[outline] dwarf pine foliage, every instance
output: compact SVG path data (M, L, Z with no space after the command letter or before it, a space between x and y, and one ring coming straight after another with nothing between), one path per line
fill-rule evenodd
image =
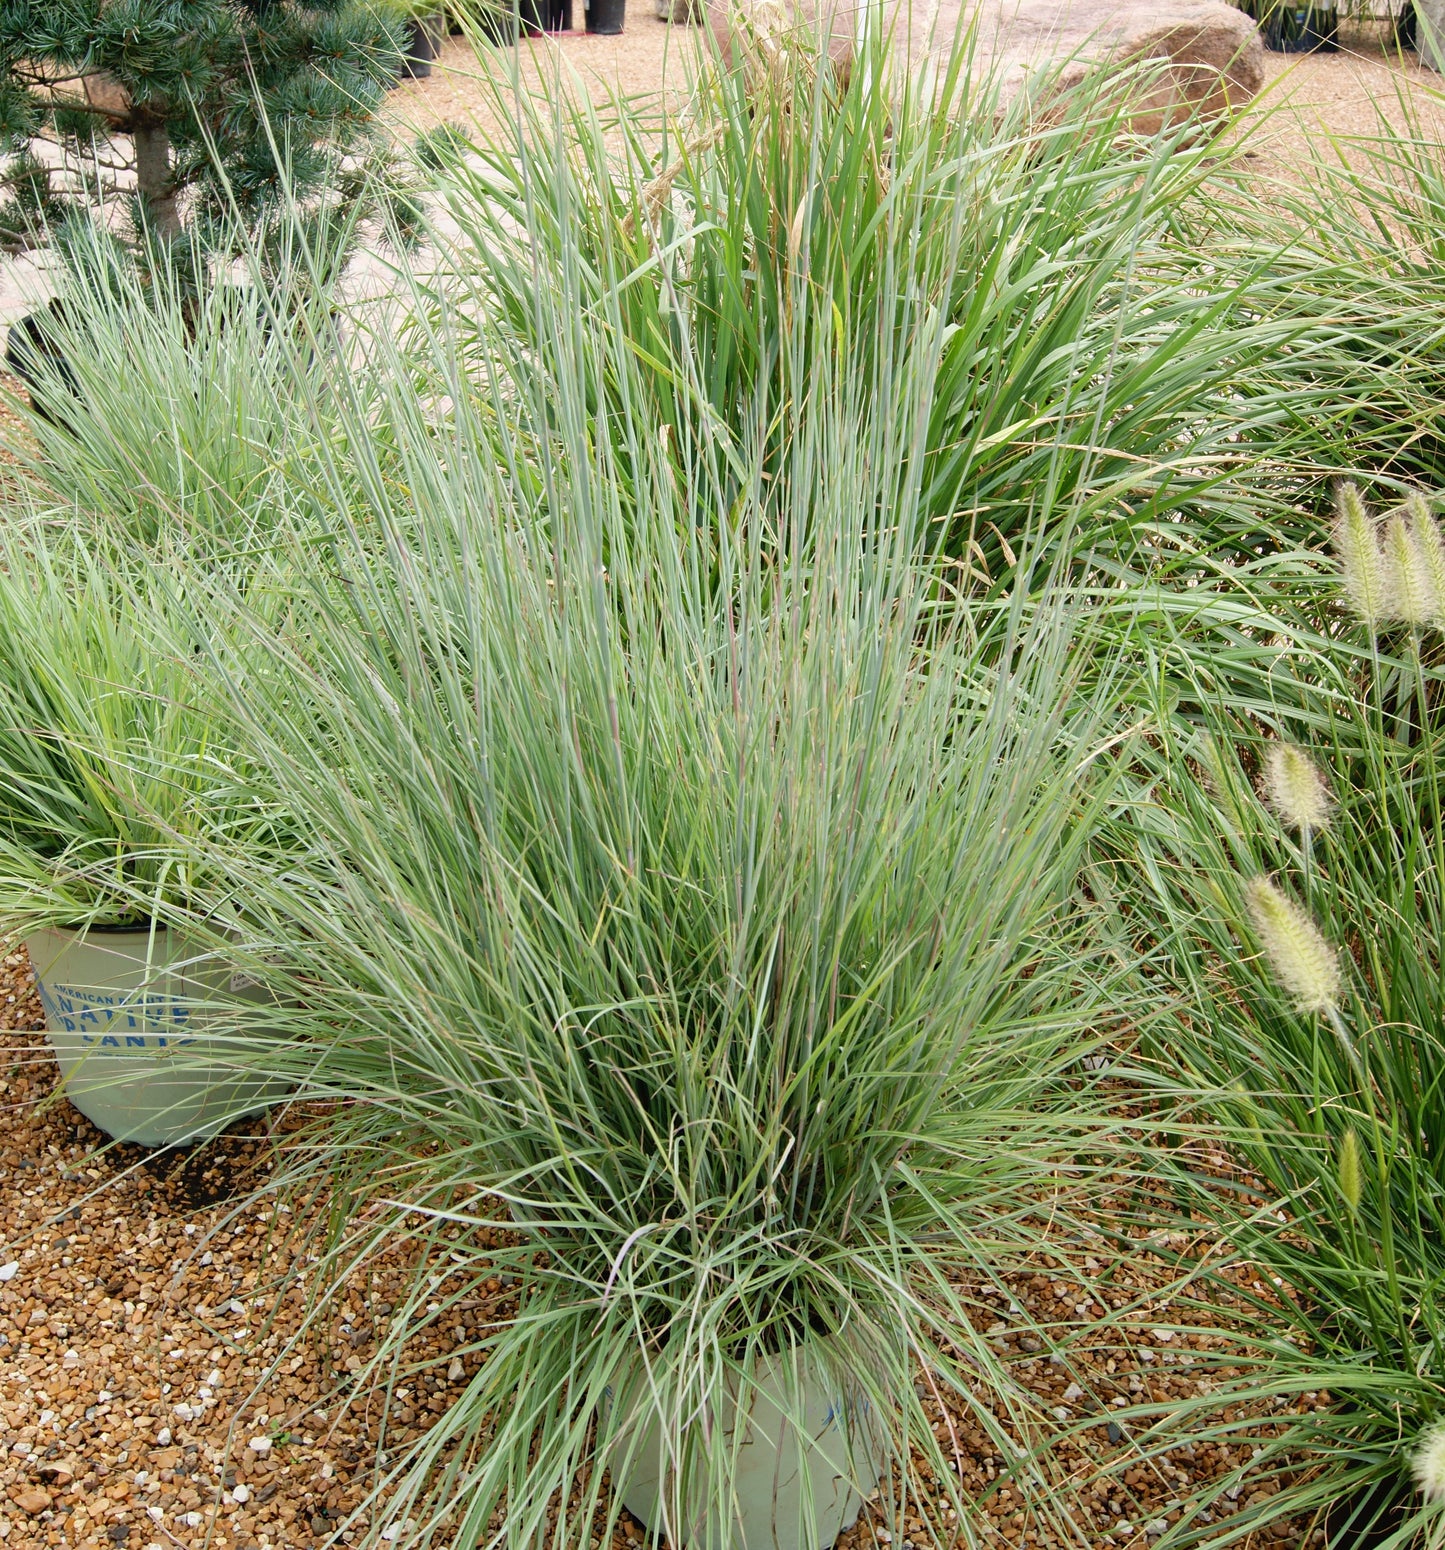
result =
M402 29L395 10L359 0L0 0L0 152L6 159L7 200L0 207L0 245L12 252L43 242L59 221L77 208L131 193L135 232L170 239L189 221L236 209L253 217L277 209L288 194L303 199L341 191L356 178L357 157L375 150L374 112L396 63Z

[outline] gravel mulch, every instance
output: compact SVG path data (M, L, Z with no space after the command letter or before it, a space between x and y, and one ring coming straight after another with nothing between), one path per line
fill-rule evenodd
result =
M53 1090L55 1078L25 953L0 958L0 1538L6 1550L64 1546L143 1550L303 1550L322 1541L366 1495L375 1458L382 1397L348 1389L413 1270L397 1253L343 1299L328 1327L302 1330L305 1250L296 1226L270 1199L246 1199L265 1179L276 1144L264 1121L250 1121L195 1156L114 1148L98 1155L101 1135ZM1176 1301L1175 1274L1156 1242L1116 1255L1097 1245L1064 1245L991 1281L958 1282L978 1326L1061 1430L1049 1457L1055 1481L1082 1487L1085 1506L1070 1546L1142 1550L1195 1499L1222 1522L1280 1481L1243 1475L1281 1415L1261 1415L1228 1445L1192 1442L1187 1425L1170 1451L1143 1463L1116 1417L1137 1403L1188 1404L1232 1373L1217 1365L1231 1311ZM1066 1542L1032 1514L976 1419L929 1396L939 1435L952 1438L960 1481L981 1506L972 1533L981 1545L1060 1550ZM393 1399L387 1440L399 1442L425 1428L477 1366L471 1340L509 1309L504 1288L489 1282L449 1330L425 1333L407 1355L432 1369L405 1382ZM887 1540L867 1512L839 1550L866 1550ZM1323 1543L1306 1525L1292 1523L1256 1547ZM625 1519L613 1550L637 1550L644 1531Z
M337 1397L350 1372L360 1368L376 1321L390 1312L408 1267L380 1262L365 1289L344 1302L338 1321L277 1362L302 1313L284 1217L269 1202L237 1212L237 1201L263 1180L272 1148L261 1122L241 1127L195 1157L118 1148L96 1156L102 1136L64 1100L49 1102L56 1077L43 1037L29 1031L42 1023L25 953L11 952L0 968L0 1098L4 1115L0 1144L0 1541L10 1550L57 1546L302 1550L325 1537L364 1495L374 1454L376 1407L364 1397L349 1409ZM397 1393L391 1435L409 1435L446 1406L445 1383L439 1379ZM284 1277L294 1285L277 1307L276 1284ZM464 1379L467 1363L451 1363L451 1382Z
M647 13L630 18L621 36L599 36L576 30L523 38L515 49L488 49L481 61L463 38L453 37L444 44L431 76L402 84L388 96L384 119L403 134L452 122L486 137L497 130L496 98L487 77L490 71L503 81L514 66L517 86L524 93L543 94L558 84L578 102L584 98L601 108L619 96L643 112L677 107L686 97L690 76L705 46L702 29L666 23Z
M1445 77L1421 64L1414 52L1400 52L1389 43L1381 24L1358 23L1344 31L1339 52L1302 55L1268 54L1268 84L1255 104L1253 148L1258 173L1293 183L1313 154L1332 160L1338 155L1334 137L1371 139L1382 134L1386 125L1399 134L1420 134L1433 143L1445 146ZM1342 146L1347 160L1358 169L1363 158Z

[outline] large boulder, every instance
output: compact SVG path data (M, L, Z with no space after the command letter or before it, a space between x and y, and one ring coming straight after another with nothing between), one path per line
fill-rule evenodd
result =
M1138 100L1133 104L1133 127L1141 133L1154 133L1164 124L1198 111L1212 117L1250 102L1265 83L1265 51L1254 21L1226 0L983 0L960 11L958 0L943 0L931 37L916 21L910 28L910 55L915 59L947 49L959 20L977 20L977 57L998 67L1006 91L1018 91L1042 70L1062 64L1061 85L1080 78L1091 66L1159 61L1159 72L1141 71Z
M974 69L995 69L1005 92L1013 95L1044 74L1067 86L1095 66L1159 61L1158 71L1139 71L1138 99L1131 112L1133 128L1146 134L1197 110L1212 116L1248 103L1265 83L1265 55L1255 22L1225 0L883 0L886 22L913 73L938 68L958 37L969 34ZM833 61L844 66L851 58L869 0L708 0L708 24L729 47L753 38L780 39L792 30L822 38Z

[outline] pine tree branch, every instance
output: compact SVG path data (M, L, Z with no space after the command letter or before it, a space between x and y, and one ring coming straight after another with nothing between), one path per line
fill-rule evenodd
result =
M16 79L27 85L38 86L56 86L85 80L93 72L82 70L60 75L39 71L20 62L13 65L11 71Z
M47 108L87 113L105 119L117 126L129 126L134 113L133 107L120 108L108 107L94 100L85 84L94 78L95 71L79 71L67 74L56 74L17 64L10 67L10 74L14 80L32 91L42 94ZM80 82L81 90L78 94L60 89Z
M80 112L105 119L120 132L129 133L134 121L134 110L124 111L106 108L84 99L55 95L46 104L52 109L62 109L67 112Z

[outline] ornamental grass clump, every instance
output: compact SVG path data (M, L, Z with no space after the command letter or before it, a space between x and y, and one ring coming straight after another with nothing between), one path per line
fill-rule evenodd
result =
M296 567L304 629L257 624L238 590L215 648L218 672L234 638L295 696L250 693L238 674L231 708L248 770L294 826L285 852L206 837L246 907L256 973L288 1003L255 1059L327 1107L288 1153L275 1187L331 1191L334 1234L298 1263L319 1317L349 1271L401 1242L431 1249L354 1384L389 1396L413 1377L407 1341L501 1281L509 1298L456 1353L475 1373L426 1433L400 1444L384 1423L377 1484L349 1527L370 1544L583 1545L619 1520L606 1478L661 1470L652 1527L684 1540L702 1516L730 1543L743 1437L724 1416L760 1406L766 1372L806 1367L838 1403L826 1422L847 1487L865 1495L882 1468L881 1513L897 1533L920 1510L940 1537L972 1532L946 1435L936 1437L915 1383L934 1384L996 1440L1035 1515L1057 1517L1059 1485L1033 1455L1038 1409L967 1320L957 1267L981 1276L1069 1215L1069 1192L1091 1167L1070 1144L1093 1100L1076 1057L1108 1021L1071 878L1098 799L1089 779L1099 718L1072 699L1077 626L1064 601L1041 611L954 597L913 554L919 491L905 450L919 437L941 330L931 315L866 366L819 349L775 443L770 426L736 438L726 468L691 453L685 481L642 393L634 353L556 283L537 290L550 327L616 376L618 410L596 420L586 371L542 375L505 329L487 335L485 392L473 376L478 338L418 289L410 328L372 337L375 394L341 403L336 434L359 450L356 468L321 471L331 529ZM807 1453L816 1451L800 1378L784 1382L781 1425ZM811 1518L807 1493L773 1523L785 1543Z
M86 228L71 234L76 262L55 272L56 296L43 327L53 353L33 358L28 399L5 398L14 416L0 432L9 462L4 486L9 502L70 526L85 525L101 549L140 543L161 554L196 546L224 561L262 554L276 522L304 518L310 464L318 457L345 452L330 442L324 406L333 362L345 349L331 295L318 272L328 261L299 224L286 243L292 258L281 273L266 274L255 251L236 279L193 296L168 272L143 280L103 236Z
M1159 1164L1257 1277L1257 1324L1241 1321L1243 1378L1229 1383L1229 1411L1201 1434L1224 1439L1253 1402L1283 1423L1264 1447L1283 1488L1230 1519L1235 1536L1311 1512L1333 1542L1414 1545L1439 1532L1439 1503L1420 1470L1445 1415L1445 1323L1437 1290L1445 1279L1445 792L1441 776L1445 741L1436 637L1421 604L1401 602L1433 523L1421 499L1377 530L1355 489L1340 490L1339 571L1320 607L1322 627L1311 633L1291 620L1285 649L1263 632L1249 651L1270 668L1270 702L1244 711L1220 700L1211 679L1210 642L1198 639L1179 658L1194 669L1179 691L1191 712L1163 721L1128 825L1137 889L1130 902L1153 927L1154 972L1171 987L1175 1011L1154 1055L1178 1103L1213 1120L1213 1137L1239 1170L1234 1186ZM1164 1543L1212 1542L1212 1513L1200 1503ZM1201 779L1201 721L1210 733L1209 779ZM1249 768L1263 764L1263 802L1252 791ZM1248 657L1237 642L1233 673Z
M472 317L505 322L540 375L582 374L599 426L630 393L655 423L681 479L697 461L738 488L750 439L781 459L790 403L806 390L820 352L855 360L863 374L884 365L925 316L945 329L917 442L899 450L917 470L919 545L1002 582L1042 514L1077 509L1079 526L1114 561L1180 524L1256 544L1278 501L1253 468L1265 440L1275 458L1291 449L1291 392L1246 402L1235 386L1242 371L1286 348L1298 327L1264 318L1276 286L1262 253L1222 276L1207 248L1178 241L1183 216L1214 177L1229 178L1228 158L1187 122L1148 140L1131 133L1131 81L1096 72L1037 113L1053 84L1010 95L977 57L968 31L935 70L910 71L869 23L845 80L805 27L773 40L762 10L736 68L704 64L686 113L657 127L632 112L554 106L498 92L495 116L516 134L453 146L443 187L447 283L460 328ZM552 331L543 289L564 282L579 311L610 321L596 352L573 330ZM640 369L618 378L615 341L626 341ZM897 407L880 391L871 410L885 418Z
M21 936L41 926L115 925L183 913L225 889L213 875L203 885L187 838L218 825L243 833L264 816L235 777L235 764L220 720L221 708L196 669L207 642L193 631L204 610L178 600L173 578L146 564L122 568L112 556L98 557L68 532L48 524L21 524L15 512L0 538L0 891L0 931Z
M278 1090L232 1065L225 1041L243 1024L252 1036L264 1022L264 1000L233 979L226 944L244 939L244 921L226 874L194 847L199 833L226 832L234 845L280 828L246 785L225 730L224 701L199 666L211 650L201 577L91 549L87 534L55 521L27 523L12 509L0 541L0 931L28 952L61 1080L56 1088L107 1135L151 1147L198 1140L262 1105ZM251 577L247 589L253 614L267 613L262 587Z

